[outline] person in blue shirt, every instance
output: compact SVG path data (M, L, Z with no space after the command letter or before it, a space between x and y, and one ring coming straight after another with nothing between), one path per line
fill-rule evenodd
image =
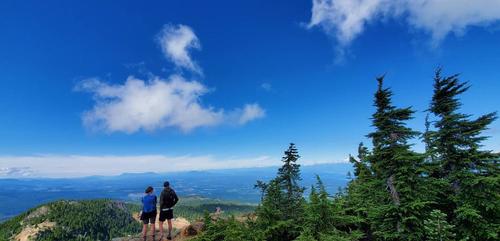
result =
M143 206L140 218L143 222L143 230L142 232L144 241L146 241L147 237L147 234L148 224L151 224L151 230L153 238L154 241L155 237L155 224L157 213L157 198L155 194L152 192L154 191L153 187L149 186L145 191L145 195L143 196L141 201L142 201Z

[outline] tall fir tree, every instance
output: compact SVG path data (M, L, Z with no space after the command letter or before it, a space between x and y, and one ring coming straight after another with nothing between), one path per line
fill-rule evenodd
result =
M301 180L300 171L300 165L296 163L300 157L297 149L294 143L290 143L289 148L283 153L285 154L282 160L283 164L281 168L278 169L277 179L282 189L285 193L287 198L287 204L284 208L288 219L289 218L299 220L303 215L303 208L304 200L303 196L304 188L300 186L299 181Z
M296 163L300 157L295 144L291 143L288 148L284 153L282 160L283 164L279 169L276 178L272 180L267 184L260 182L257 186L261 188L265 187L264 195L262 203L257 210L258 222L258 226L263 232L266 240L278 240L283 241L288 240L292 240L299 236L303 229L305 201L303 197L304 188L300 186L300 165Z
M433 122L435 129L430 140L432 153L435 157L433 164L440 167L432 175L446 184L439 187L440 193L438 201L440 207L452 220L456 228L458 239L479 240L498 240L500 231L500 192L500 182L498 161L500 156L489 151L480 150L481 144L488 137L482 136L482 132L497 118L496 113L489 113L472 120L471 115L459 113L461 105L458 96L469 89L467 82L461 82L457 74L445 77L441 76L441 68L435 72L434 83L434 92L429 110L437 120Z
M377 78L378 89L375 95L375 103L376 111L371 119L376 130L368 135L372 140L373 150L370 157L370 161L376 178L383 181L387 188L387 192L390 202L383 205L376 211L379 219L375 224L377 229L376 234L385 240L421 240L423 233L422 212L426 205L426 201L420 189L421 179L420 173L423 160L423 156L411 150L410 140L416 137L419 133L406 126L405 122L411 119L414 112L411 108L397 108L392 103L392 90L383 87L384 76Z

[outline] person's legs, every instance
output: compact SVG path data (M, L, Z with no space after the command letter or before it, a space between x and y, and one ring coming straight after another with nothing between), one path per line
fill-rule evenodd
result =
M172 229L172 219L168 219L167 221L168 225L168 236L166 237L171 237Z
M160 211L159 218L159 225L160 233L160 237L163 237L164 233L164 229L163 224L164 226L164 221L166 220L165 211Z
M164 222L163 221L159 221L159 229L160 237L163 237L164 227L163 229Z
M144 223L143 226L142 234L144 238L145 236L146 238L147 234L148 224Z
M150 221L151 225L151 234L153 237L154 240L155 232L155 223L156 215L152 217L151 218L151 223Z

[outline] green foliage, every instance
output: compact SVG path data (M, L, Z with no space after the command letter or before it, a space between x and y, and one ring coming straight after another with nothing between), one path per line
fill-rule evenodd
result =
M430 107L430 111L436 119L433 123L435 129L428 132L427 139L429 150L433 157L431 163L434 167L430 173L432 179L440 183L437 195L437 207L447 215L455 226L455 230L458 239L478 240L498 240L500 231L500 192L500 171L498 163L500 159L499 155L491 152L480 150L481 143L488 138L480 134L497 118L496 113L489 113L472 120L470 115L459 113L459 109L461 105L458 96L469 89L468 83L459 81L459 75L453 75L445 77L441 76L441 69L438 69L435 74L434 93Z
M36 208L32 209L31 209L25 213L8 220L8 221L1 223L0 224L0 241L5 241L10 240L11 237L14 236L22 230L22 226L21 224L25 217L37 209Z
M179 203L175 207L175 216L183 217L191 221L203 218L203 214L206 212L215 212L216 208L220 208L223 212L221 217L229 217L235 215L239 215L254 212L256 207L255 205L237 203L233 202L197 197L181 197Z
M38 217L39 221L34 222L38 223L42 220L49 220L58 223L54 229L49 229L39 234L37 240L43 241L56 240L108 240L114 237L120 237L140 231L140 226L132 217L130 212L123 203L106 200L93 200L91 201L60 201L47 205L50 211L45 215Z
M305 220L304 225L304 230L298 238L298 240L358 240L362 235L359 231L355 230L358 220L355 216L350 215L345 212L345 197L342 193L338 194L333 198L330 198L319 176L317 176L317 182L316 187L311 187L311 193L309 197L309 202L306 206Z
M113 237L120 237L140 231L140 224L133 219L129 209L124 203L107 200L93 200L89 201L59 201L47 204L42 207L48 211L36 213L41 207L33 209L28 212L24 215L19 216L5 223L0 226L0 232L2 235L2 240L7 240L13 233L17 234L25 225L36 225L45 221L56 222L55 227L43 231L38 234L36 241L42 241L65 240L69 241L76 240L82 241L91 240L109 240ZM16 223L22 223L22 225L13 225Z
M451 241L455 240L455 235L452 231L454 226L449 224L446 219L446 214L445 214L439 210L433 210L430 214L428 219L424 220L424 225L426 233L427 240L432 241Z
M202 235L201 235L192 240L195 241L217 241L252 240L258 241L263 239L254 231L252 222L243 223L236 220L233 216L227 219L221 219L216 221L212 221L211 217L207 214L205 218L205 230Z
M419 133L406 126L406 122L411 119L414 112L411 108L397 108L392 103L392 90L383 87L384 76L377 78L378 86L374 103L376 110L372 118L375 131L367 135L372 139L373 151L368 155L360 155L367 159L372 170L363 176L374 174L371 178L360 180L359 185L369 185L378 190L376 195L383 195L385 188L385 197L377 198L379 203L367 212L371 216L369 222L374 235L386 240L422 240L422 215L425 211L427 200L422 188L421 168L423 164L424 156L412 151L408 141L416 137ZM361 173L360 164L364 164L361 160L358 165L357 172Z
M299 181L301 180L300 171L300 165L296 163L300 157L294 143L290 143L289 148L285 151L285 155L282 159L283 165L279 168L277 176L275 180L281 189L285 194L285 201L281 208L283 212L284 219L288 220L289 219L297 221L301 221L303 214L303 207L304 201L303 196L304 188L299 185Z
M304 188L299 185L300 178L300 165L296 163L299 157L297 149L292 142L286 151L282 160L283 164L279 169L276 178L269 183L264 185L260 183L259 187L265 187L265 192L261 206L257 210L257 225L262 229L266 240L292 240L299 236L302 229L301 223L304 221L304 211L305 201L303 197Z

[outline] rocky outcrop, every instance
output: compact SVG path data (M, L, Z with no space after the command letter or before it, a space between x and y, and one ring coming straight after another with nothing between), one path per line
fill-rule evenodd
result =
M205 226L204 222L198 221L191 224L184 228L181 232L181 236L186 237L191 237L195 236L199 234L204 230Z

